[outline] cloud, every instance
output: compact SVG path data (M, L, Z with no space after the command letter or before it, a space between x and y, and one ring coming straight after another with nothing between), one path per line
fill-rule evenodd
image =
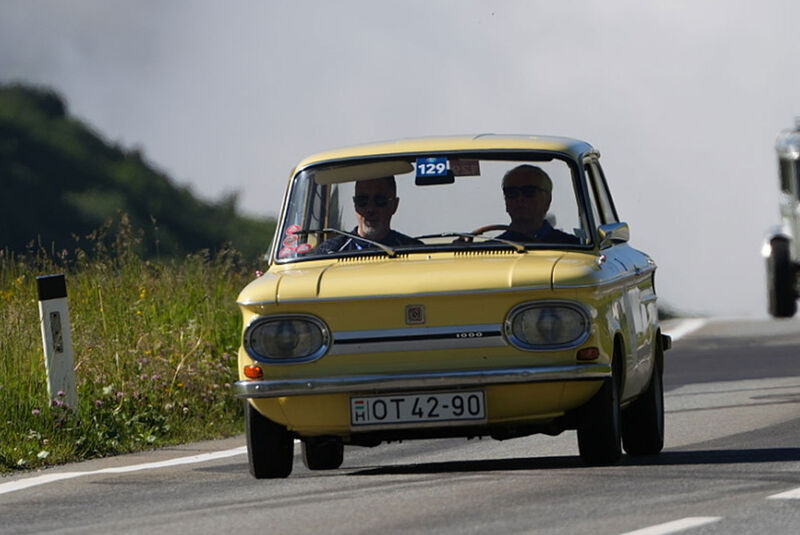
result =
M221 4L208 2L113 2L82 0L65 3L41 1L0 4L0 68L4 81L19 79L51 86L64 93L72 111L115 141L142 149L150 161L207 198L238 190L243 208L252 213L276 214L289 172L299 159L310 153L353 143L418 135L485 132L558 134L583 138L598 147L621 215L632 224L632 244L652 254L659 265L658 284L661 296L678 308L728 315L763 315L765 310L764 266L758 252L763 231L778 219L774 138L799 113L800 73L792 63L800 4L788 0L755 4L743 1L671 2L390 2L284 3L243 1Z

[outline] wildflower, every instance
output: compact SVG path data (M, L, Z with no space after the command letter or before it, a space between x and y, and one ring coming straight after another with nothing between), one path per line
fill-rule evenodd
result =
M260 278L263 274L264 273L260 270L256 270L255 273L256 278Z
M140 287L140 290L139 299L144 299L146 295L146 290L144 287Z
M64 406L64 402L62 400L53 398L51 401L51 406L54 407L60 407Z
M119 392L116 392L116 397L117 399L121 399L125 397L125 393L121 391L117 391Z
M59 390L57 393L57 397L63 398L65 395L64 391Z
M156 374L153 374L151 377L152 382L153 381L157 381L161 379L160 375Z
M102 407L103 403L102 400L98 399L94 402L95 407L98 408Z
M171 403L166 403L164 407L164 410L167 411L171 411L174 407L175 406Z
M50 452L45 450L41 450L37 455L37 458L42 460L47 458L49 456Z
M41 411L39 410L41 409L35 408L31 411L31 413L33 416L37 416L40 415Z
M183 412L184 414L188 414L189 412L189 408L185 406L183 408Z

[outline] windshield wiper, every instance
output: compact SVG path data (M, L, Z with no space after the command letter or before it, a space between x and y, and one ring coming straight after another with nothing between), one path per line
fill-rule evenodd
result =
M335 233L356 240L368 243L383 250L388 256L393 258L397 256L397 252L393 249L383 244L348 232L333 228L324 228L322 229L305 229L295 232L295 234L300 234L305 235L313 233Z
M445 233L429 234L430 235L415 236L416 239L435 238L457 237L462 238L468 238L471 240L478 238L487 241L493 241L502 243L510 246L520 253L524 253L526 249L524 245L518 242L501 238L484 236L480 234L476 234L464 232L443 232Z

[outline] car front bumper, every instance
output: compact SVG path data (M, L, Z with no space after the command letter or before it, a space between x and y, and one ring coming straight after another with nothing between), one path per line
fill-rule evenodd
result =
M241 380L233 384L234 395L239 398L269 398L318 394L357 393L372 393L424 389L465 388L492 385L553 382L592 381L610 377L612 372L610 364L596 363L563 366L533 367L461 371L374 375L365 375L265 380Z

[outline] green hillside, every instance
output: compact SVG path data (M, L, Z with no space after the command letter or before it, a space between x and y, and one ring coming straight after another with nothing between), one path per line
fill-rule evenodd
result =
M125 149L108 143L89 127L70 115L63 99L52 90L16 85L0 85L0 250L23 251L32 243L48 250L74 249L89 234L106 225L115 225L125 213L132 225L143 233L142 246L144 255L176 256L205 249L216 250L229 244L249 258L256 258L265 252L274 231L274 220L244 217L238 213L235 195L212 203L197 199L188 188L175 185L169 177L147 164L138 151Z

